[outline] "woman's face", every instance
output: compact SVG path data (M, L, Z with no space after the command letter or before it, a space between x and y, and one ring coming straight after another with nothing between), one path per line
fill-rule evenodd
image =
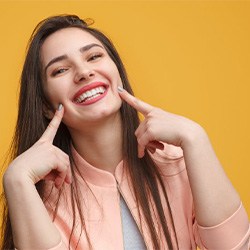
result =
M122 85L119 73L115 64L111 59L106 51L100 41L87 32L77 28L65 28L54 33L47 38L41 48L41 56L44 79L44 87L45 93L53 109L56 109L60 103L64 105L65 111L63 120L66 125L73 128L79 124L83 125L82 120L87 124L99 121L104 118L108 117L115 114L119 111L122 102L117 91L117 87Z

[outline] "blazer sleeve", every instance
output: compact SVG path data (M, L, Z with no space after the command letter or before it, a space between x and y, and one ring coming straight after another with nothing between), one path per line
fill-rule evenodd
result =
M190 237L192 238L192 242L197 245L202 250L215 250L250 250L250 227L249 223L248 216L244 207L241 203L237 210L228 218L224 221L219 224L212 227L206 227L200 226L197 222L195 218L195 214L192 201L190 204L190 216L192 217L190 221L191 222L190 229ZM180 177L180 173L185 169L185 162L183 157L183 153L181 149L165 143L163 151L159 150L152 156L155 161L162 171L164 176L175 176L175 178ZM183 191L182 196L190 196L192 199L192 194L186 186L182 186ZM176 186L172 186L173 192L176 192ZM169 162L173 164L165 165ZM181 158L181 161L175 161ZM183 185L183 178L182 180L181 180ZM183 204L179 204L180 207Z
M250 227L248 217L246 212L241 202L240 206L231 216L221 223L212 227L204 227L199 225L195 219L194 222L193 228L195 240L198 246L202 250L210 249L227 250L246 250L250 249Z

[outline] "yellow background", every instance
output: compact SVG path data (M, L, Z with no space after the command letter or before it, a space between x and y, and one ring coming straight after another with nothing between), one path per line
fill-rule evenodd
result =
M228 1L126 1L0 1L0 30L1 34L0 43L0 113L1 117L0 130L0 155L1 163L11 140L17 113L18 81L25 53L26 44L33 29L40 20L51 15L66 13L73 13L85 18L90 17L96 20L94 26L99 28L111 37L120 52L128 71L130 79L135 90L136 95L149 103L188 117L200 123L208 133L227 174L238 191L249 214L250 214L250 166L249 162L250 148L250 2Z

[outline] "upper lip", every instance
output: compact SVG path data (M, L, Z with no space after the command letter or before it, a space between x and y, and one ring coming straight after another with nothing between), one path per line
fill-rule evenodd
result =
M106 83L102 82L94 82L92 83L91 83L87 85L86 85L76 92L76 93L73 97L73 101L75 100L81 95L87 91L101 86L105 87L105 89L109 86Z

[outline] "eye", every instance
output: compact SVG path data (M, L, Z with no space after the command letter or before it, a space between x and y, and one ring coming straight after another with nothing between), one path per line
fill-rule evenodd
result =
M52 76L58 76L56 75L61 74L65 72L66 70L67 72L67 68L60 68L56 70L52 73Z
M104 55L101 53L95 53L91 55L88 59L88 61L92 61L96 60Z

